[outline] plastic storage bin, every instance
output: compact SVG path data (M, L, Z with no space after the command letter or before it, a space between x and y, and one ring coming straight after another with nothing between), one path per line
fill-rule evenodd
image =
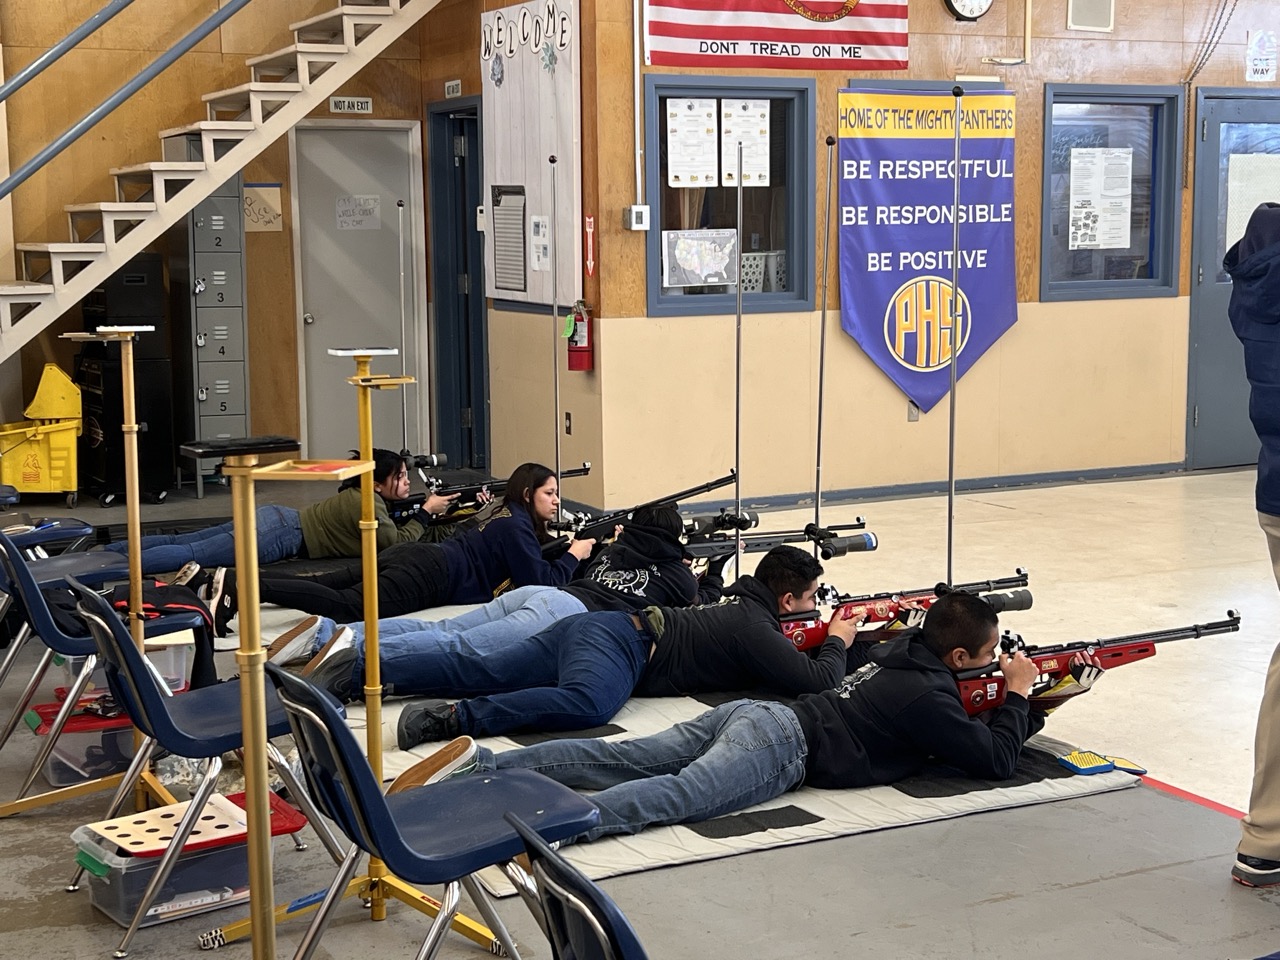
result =
M127 716L106 718L80 713L69 718L42 770L44 777L53 788L61 788L126 770L134 754L133 728ZM37 736L47 736L61 704L38 704L25 714L24 720Z
M35 398L23 413L29 419L0 425L0 483L10 485L23 493L64 493L69 507L76 506L78 484L77 446L81 428L81 392L68 375L54 364L46 364Z
M247 901L248 897L248 866L244 827L243 794L226 797L214 794L169 877L140 925L145 927ZM92 905L120 925L128 928L163 854L164 828L176 827L188 804L182 803L77 828L70 836L78 848L76 862L87 870ZM271 794L271 832L273 836L302 829L307 820L278 796ZM158 843L152 828L160 826Z
M188 679L194 644L188 641L172 643L167 642L181 635L176 634L171 637L162 637L147 641L146 655L157 668L172 692L176 693L186 690L189 685ZM55 694L60 701L65 699L84 662L84 657L66 657L55 653L54 663L62 668L65 685L55 688ZM104 668L100 663L92 674L82 698L99 696L109 691Z

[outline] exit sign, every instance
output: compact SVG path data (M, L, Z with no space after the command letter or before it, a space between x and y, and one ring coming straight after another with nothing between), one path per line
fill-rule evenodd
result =
M332 114L373 114L373 102L371 97L329 97L329 109Z

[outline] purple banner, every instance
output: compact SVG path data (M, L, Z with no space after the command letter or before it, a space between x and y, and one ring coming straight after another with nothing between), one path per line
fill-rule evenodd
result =
M893 93L844 90L839 93L839 243L842 326L890 379L926 413L948 393L953 339L958 345L958 380L1016 321L1014 190L1015 99L1012 92L986 92L961 98L958 297L952 295L955 183L955 98L949 93Z

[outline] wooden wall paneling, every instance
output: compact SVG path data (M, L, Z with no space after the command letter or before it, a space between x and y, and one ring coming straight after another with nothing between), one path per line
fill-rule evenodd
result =
M582 259L578 266L582 279L582 296L593 312L601 313L599 252L600 244L599 135L599 112L598 87L599 49L597 43L596 18L597 0L580 0L580 29L578 52L580 59L581 161L580 173L581 207L583 220L578 227L583 233ZM586 217L593 218L592 250L593 276L587 274Z
M643 316L646 302L646 235L624 229L621 212L635 201L635 161L633 72L631 59L618 51L631 51L633 27L629 13L624 19L597 20L595 35L596 77L594 87L595 113L600 134L597 146L598 198L596 209L597 274L600 282L599 311L601 316ZM656 196L647 182L645 202L653 208Z
M222 52L247 58L273 52L293 44L296 40L288 25L322 14L336 5L332 0L272 0L268 4L251 3L234 15L221 29Z
M166 49L218 9L218 0L184 0L180 4L169 0L137 0L85 40L79 49L149 50L158 53ZM0 5L0 31L9 45L38 47L41 52L48 49L104 6L105 0L8 0ZM201 41L193 52L217 53L221 51L221 39L216 31Z

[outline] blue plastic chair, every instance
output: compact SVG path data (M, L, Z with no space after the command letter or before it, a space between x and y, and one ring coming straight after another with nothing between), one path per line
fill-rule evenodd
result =
M119 558L112 560L96 554L66 555L44 560L28 561L12 538L0 533L0 589L7 595L0 607L0 617L6 612L9 602L21 602L24 620L0 668L0 686L5 681L18 654L32 635L39 636L46 649L0 734L0 749L6 744L29 706L55 654L67 657L90 657L84 663L18 796L26 794L81 695L96 664L91 657L96 652L90 637L70 637L57 627L41 590L64 586L67 573L82 573L89 579L116 579L120 574ZM156 636L192 628L188 618L153 622L149 630Z
M15 487L5 484L0 484L0 506L9 506L17 504L20 500L20 496L19 492Z
M104 819L115 817L140 777L155 744L178 756L207 761L205 776L192 795L191 802L142 897L132 921L114 955L123 958L135 933L167 879L215 786L225 752L243 750L239 680L233 680L172 696L153 665L140 653L125 626L106 599L70 577L66 581L78 597L78 610L88 625L114 697L145 737ZM337 863L342 861L344 852L278 749L268 742L266 746L269 760ZM268 738L286 735L291 728L279 702L268 687L266 707ZM67 889L76 890L84 870L78 869ZM294 843L299 850L307 847L295 834Z
M514 812L508 812L505 818L521 837L532 868L533 891L511 870L518 890L539 922L551 945L553 960L647 960L647 956L632 926L610 897L559 854Z
M492 904L472 875L486 867L511 860L524 849L519 835L502 820L505 812L513 809L536 830L554 842L583 833L598 821L598 809L574 791L530 770L509 770L466 776L383 794L357 739L345 723L336 699L308 682L268 662L266 670L288 715L305 772L318 804L354 843L299 947L295 960L306 960L314 950L355 871L361 851L382 860L392 874L411 885L445 885L440 908L417 955L417 960L433 960L457 910L460 886L465 888L508 956L518 959L516 948Z

